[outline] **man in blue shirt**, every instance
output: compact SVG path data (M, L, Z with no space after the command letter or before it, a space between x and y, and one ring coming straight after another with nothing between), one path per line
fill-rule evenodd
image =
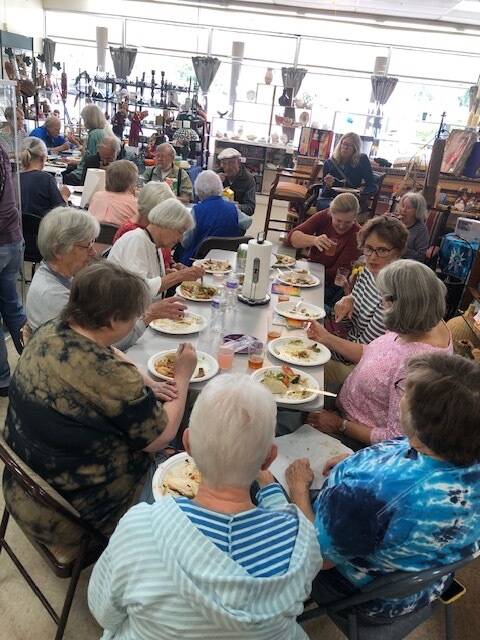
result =
M339 456L328 463L324 473L331 472L312 509L307 495L313 474L306 460L297 460L287 471L291 498L314 523L323 556L328 562L313 583L312 597L324 605L350 594L377 578L395 571L418 572L459 561L480 551L480 365L461 357L432 353L414 357L409 361L406 379L395 384L402 397L400 404L400 421L406 437L369 447L343 460ZM365 615L385 623L426 606L444 591L448 577L406 598L376 600L363 607Z
M61 125L60 119L54 116L49 116L46 120L44 125L36 128L30 133L30 136L40 138L45 144L49 152L53 154L56 154L70 149L70 143L66 140L64 136L60 135Z

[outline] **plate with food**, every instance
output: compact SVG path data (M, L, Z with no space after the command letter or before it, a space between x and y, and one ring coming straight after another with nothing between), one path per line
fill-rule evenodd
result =
M147 367L150 373L156 377L170 381L174 380L175 368L175 364L177 352L173 350L165 350L154 355L148 360ZM216 375L219 369L218 361L211 355L197 350L197 365L191 378L191 382L202 382L208 380Z
M268 350L273 356L290 364L294 364L304 366L315 366L322 365L329 361L331 357L330 349L319 343L303 337L281 337L268 342Z
M285 366L270 366L258 370L252 374L252 378L265 386L273 394L276 401L285 404L299 404L311 401L315 398L316 394L314 390L319 389L318 382L310 374Z
M275 310L278 314L284 317L297 320L302 320L307 321L316 320L324 318L326 314L323 308L301 301L299 302L289 301L280 302L276 305Z
M232 266L227 260L205 259L200 260L196 260L192 265L198 267L203 267L206 273L212 274L219 273L227 273L232 270Z
M320 284L320 279L314 275L310 273L307 269L297 269L287 272L279 272L277 279L282 283L299 287L314 287Z
M190 282L186 281L179 285L176 290L176 294L190 301L205 302L210 302L218 292L216 287L208 285L204 285L199 282Z
M186 312L183 317L175 320L174 319L162 318L156 319L150 322L150 327L156 331L163 333L174 335L183 335L195 333L202 331L206 325L206 320L201 316L190 312Z
M201 479L201 476L191 456L185 452L182 452L172 456L158 466L152 479L152 489L155 500L157 501L166 496L194 498L197 494Z
M272 267L293 267L296 263L296 259L295 257L283 254L274 254L275 261Z

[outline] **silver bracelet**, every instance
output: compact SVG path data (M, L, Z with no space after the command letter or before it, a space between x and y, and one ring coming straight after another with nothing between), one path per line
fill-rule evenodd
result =
M340 427L338 432L341 434L345 434L347 427L347 419L343 419L342 422L341 427Z

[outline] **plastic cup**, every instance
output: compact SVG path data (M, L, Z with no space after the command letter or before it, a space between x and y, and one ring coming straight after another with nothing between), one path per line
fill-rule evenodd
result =
M259 341L254 341L249 345L248 350L248 367L255 370L259 369L263 366L264 356L264 344Z
M329 238L329 239L333 244L326 249L325 250L324 252L326 256L334 256L336 253L337 246L337 242Z
M227 370L232 368L234 357L234 344L224 343L219 348L217 356L217 360L221 369L223 370Z
M350 269L349 269L345 267L339 267L337 270L334 282L336 286L341 287L343 288L348 282L348 278L350 274Z
M267 340L270 341L275 339L281 337L282 331L282 327L278 325L274 324L274 320L272 316L271 315L268 319L267 326Z

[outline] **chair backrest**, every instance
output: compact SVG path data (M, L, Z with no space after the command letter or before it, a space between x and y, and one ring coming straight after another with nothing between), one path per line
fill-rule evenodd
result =
M104 545L105 537L84 521L81 517L77 510L71 505L52 487L29 467L11 448L6 442L2 435L0 435L0 458L3 462L6 468L13 478L32 499L44 507L53 511L62 517L68 520L78 527L86 534Z
M240 244L245 243L252 239L252 236L226 237L211 236L204 239L198 248L195 255L195 259L203 259L208 254L210 250L217 249L232 251L237 251Z
M100 223L100 233L96 240L96 243L108 245L113 245L113 239L115 235L119 228L118 226L108 223Z
M448 218L450 214L450 206L445 210L431 209L426 220L426 225L429 232L429 246L439 246L441 237L445 234Z
M42 258L37 245L37 239L39 227L42 217L35 214L25 213L22 216L22 228L25 244L25 248L24 257L25 261L37 263L41 262Z
M374 170L373 175L376 182L376 190L373 195L369 209L370 214L372 217L375 216L377 206L380 194L384 179L385 179L386 173L382 172L375 172Z
M378 599L404 598L430 587L444 577L454 573L458 569L470 563L475 559L476 555L469 555L461 560L450 564L436 567L419 572L395 572L380 577L363 587L359 593L345 598L328 607L332 611L339 611Z

